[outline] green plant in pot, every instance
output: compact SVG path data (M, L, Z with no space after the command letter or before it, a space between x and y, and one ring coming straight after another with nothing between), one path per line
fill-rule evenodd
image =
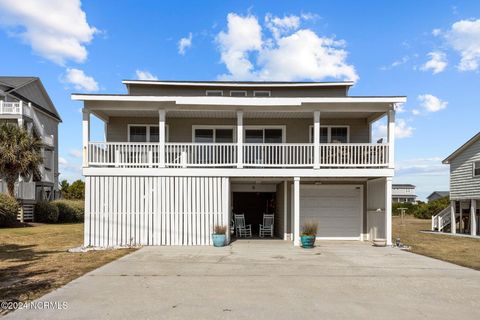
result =
M317 233L318 223L313 221L309 221L302 224L300 237L302 247L305 248L313 248L315 243L316 235Z
M213 234L212 235L213 245L216 247L221 247L225 246L226 242L226 233L227 229L226 226L220 225L215 225Z

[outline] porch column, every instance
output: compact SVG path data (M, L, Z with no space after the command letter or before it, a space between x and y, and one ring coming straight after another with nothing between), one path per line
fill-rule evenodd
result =
M314 132L313 136L314 148L314 169L319 169L320 167L320 111L314 111Z
M20 100L19 104L20 108L19 113L20 111L20 117L18 119L18 126L22 128L23 128L24 124L23 113L23 101Z
M287 220L288 212L288 181L284 179L283 184L283 229L283 239L286 240L287 240L287 228L288 218Z
M243 168L243 111L237 111L237 168Z
M159 163L159 167L165 167L165 138L165 129L166 111L163 109L159 109L159 160L158 158Z
M385 235L387 247L392 245L392 180L391 176L386 178L385 187Z
M394 168L394 155L395 135L395 111L396 110L392 109L388 111L388 135L389 151L388 153L389 165L388 167L392 169Z
M83 148L83 167L88 167L88 157L89 157L88 153L89 149L90 133L90 111L86 109L82 109L82 126Z
M294 246L299 246L300 244L300 177L295 177L294 180L294 196L293 203L294 211L293 209L294 221Z
M455 201L451 201L451 232L452 234L456 234L456 226L455 209Z
M476 200L472 199L471 201L470 212L470 234L474 236L476 235L477 226L476 219Z
M104 141L107 142L108 132L108 121L104 121Z

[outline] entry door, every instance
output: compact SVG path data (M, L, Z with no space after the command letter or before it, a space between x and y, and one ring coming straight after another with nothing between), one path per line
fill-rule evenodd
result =
M300 224L306 221L318 220L319 226L317 232L317 238L337 240L361 240L363 203L362 202L362 188L358 186L330 185L301 185L300 196Z

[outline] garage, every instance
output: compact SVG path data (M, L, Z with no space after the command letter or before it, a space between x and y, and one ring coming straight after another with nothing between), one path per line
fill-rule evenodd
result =
M355 185L325 185L301 184L300 191L300 225L306 221L318 221L319 225L317 232L317 238L321 239L344 240L361 240L362 229L363 187Z

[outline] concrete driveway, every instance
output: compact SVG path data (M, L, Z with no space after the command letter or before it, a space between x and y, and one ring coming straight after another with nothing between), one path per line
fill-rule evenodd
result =
M67 301L68 310L20 310L8 315L6 319L164 319L393 319L480 319L480 272L391 248L375 248L366 243L354 242L321 242L319 247L309 250L294 248L289 244L281 241L238 241L226 248L200 247L147 247L98 269L41 298L41 301Z

